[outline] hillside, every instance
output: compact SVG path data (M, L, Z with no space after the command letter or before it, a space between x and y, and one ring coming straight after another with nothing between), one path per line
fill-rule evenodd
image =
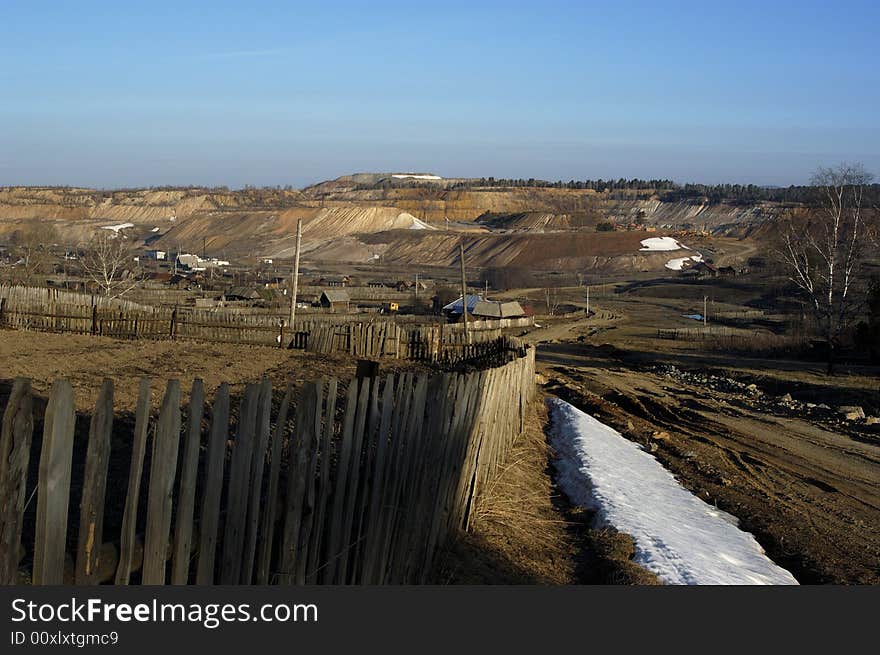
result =
M362 262L379 260L398 264L453 265L457 260L458 239L464 237L470 262L478 266L509 266L559 270L598 268L625 270L661 270L672 255L640 252L639 243L645 231L597 233L599 223L641 224L661 234L678 231L701 232L721 236L747 237L774 218L784 205L772 202L741 203L710 202L705 198L663 200L649 189L631 188L602 189L549 186L475 186L483 181L444 178L428 173L365 173L346 176L299 190L271 188L234 190L197 187L106 191L75 188L21 187L0 188L0 242L7 241L33 223L52 224L62 244L85 243L99 228L116 227L134 243L167 250L203 250L225 258L292 257L297 220L303 220L304 256L316 262Z

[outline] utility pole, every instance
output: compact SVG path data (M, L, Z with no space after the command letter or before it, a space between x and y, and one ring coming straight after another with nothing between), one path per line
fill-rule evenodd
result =
M489 283L487 278L485 281L485 288L483 300L488 300L488 293Z
M297 226L297 233L296 238L294 267L292 277L292 295L290 304L289 327L293 331L297 298L300 254L301 248L302 224L302 219L298 219Z
M588 318L590 315L590 286L586 286L586 314Z
M415 296L417 300L419 293L419 274L417 271L415 274Z
M704 328L708 327L707 326L707 296L704 295L704 299L703 318Z
M461 286L462 290L462 317L463 319L467 343L471 344L471 336L468 325L467 292L467 287L465 269L465 265L463 241L461 238L459 243L460 249Z

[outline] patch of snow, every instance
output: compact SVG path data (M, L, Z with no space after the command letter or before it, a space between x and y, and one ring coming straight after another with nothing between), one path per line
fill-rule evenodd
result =
M159 231L160 229L159 227L155 227L150 231L154 233Z
M642 240L641 241L642 248L639 249L642 251L670 251L690 248L681 244L675 239L671 237L665 236L663 237L653 237Z
M702 261L702 255L698 252L691 256L669 260L665 265L666 269L680 271L690 264L688 262L697 262Z
M703 317L702 314L682 314L683 317L699 321L703 321Z
M739 529L736 518L706 503L682 487L668 471L652 456L614 430L560 399L549 399L548 403L553 421L552 445L557 454L555 465L559 485L573 503L596 511L598 525L609 525L633 537L635 544L635 561L669 584L798 584L793 575L770 560L752 535Z
M128 223L123 223L115 225L101 227L101 229L110 230L118 234L122 230L127 228L134 227L134 223L126 222Z
M392 178L399 179L408 179L431 180L440 180L443 178L437 175L425 174L392 174Z
M421 220L413 216L413 222L409 229L422 230L426 229L429 230L437 229L432 226Z

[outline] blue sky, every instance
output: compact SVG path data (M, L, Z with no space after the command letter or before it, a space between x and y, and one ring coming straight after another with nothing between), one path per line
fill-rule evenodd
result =
M3 0L0 27L0 184L66 184L105 187L171 184L300 185L356 171L430 171L446 176L570 178L664 177L683 181L803 184L817 166L857 160L880 174L880 58L877 53L880 2L555 2L311 2L30 1Z

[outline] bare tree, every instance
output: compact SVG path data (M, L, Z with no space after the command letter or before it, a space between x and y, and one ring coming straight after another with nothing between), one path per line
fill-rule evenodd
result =
M556 287L545 287L544 290L545 300L548 316L555 316L561 302L560 290Z
M121 234L101 229L85 246L81 264L85 275L99 290L104 295L111 298L120 297L132 290L140 281L140 277L130 269L130 264L133 260L130 248Z
M828 373L833 374L836 353L840 345L840 338L860 303L854 289L866 251L866 245L871 236L863 214L863 189L873 178L861 164L842 164L834 168L820 168L813 176L812 183L817 189L819 200L816 206L800 212L790 212L782 222L780 255L786 265L789 278L804 295L826 341L828 350Z
M12 255L17 258L15 273L16 281L22 284L31 285L38 274L46 272L52 256L51 247L59 237L55 229L51 224L33 222L12 234Z

